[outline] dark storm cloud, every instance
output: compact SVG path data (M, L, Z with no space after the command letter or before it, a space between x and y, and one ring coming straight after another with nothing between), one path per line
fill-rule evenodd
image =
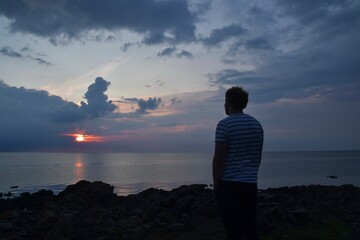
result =
M222 62L226 64L233 64L238 62L238 56L243 56L251 51L272 51L276 48L272 44L268 36L261 36L265 33L258 32L256 28L255 29L249 28L245 28L238 24L232 24L221 28L212 30L210 36L205 38L200 38L200 42L205 46L210 47L218 47L224 43L224 45L227 50L225 54L222 58Z
M103 116L112 112L115 108L111 101L107 101L107 97L104 93L110 83L101 78L97 78L94 84L91 84L85 96L89 104L83 103L81 107L74 103L63 100L61 97L52 95L45 91L31 89L12 87L0 80L0 151L38 151L67 150L71 149L72 139L61 135L77 128L87 120Z
M268 50L272 50L273 48L267 39L259 37L251 39L245 41L244 46L248 49L257 49Z
M280 28L267 37L250 39L239 41L237 48L233 46L235 52L244 46L248 51L254 48L266 50L277 49L269 44L269 39L279 42L291 43L293 38L296 47L287 51L274 51L267 55L265 60L255 66L252 71L242 71L235 69L226 69L209 75L209 84L218 86L222 88L234 85L241 85L248 88L257 102L270 102L282 99L302 99L310 97L343 101L359 101L360 80L360 31L360 16L359 12L360 6L360 1L294 1L276 0L275 10ZM288 20L282 23L284 17ZM289 18L293 20L288 22Z
M138 105L139 109L136 111L139 113L147 113L147 110L154 110L158 108L161 102L161 98L157 98L153 97L155 98L148 98L148 100L140 99L138 101Z
M48 111L49 118L53 121L57 123L70 123L82 121L86 119L87 119L87 114L79 108L79 106L74 103L70 102L66 102L62 100L62 99L58 97L58 104L55 105L50 109Z
M278 0L274 0L276 6L281 8L282 14L290 16L295 17L299 20L299 22L305 25L308 24L313 24L317 22L323 22L328 18L334 18L338 19L339 16L342 16L347 13L352 13L359 12L358 6L360 2L351 0L324 0L302 1L296 1ZM348 18L352 18L349 15Z
M231 24L231 25L221 28L212 30L212 31L209 37L205 38L202 39L202 42L207 46L215 46L231 38L237 38L241 36L244 36L247 31L247 30L242 27L241 25L235 24Z
M88 91L86 92L84 97L87 101L87 103L86 103L82 101L81 104L81 108L91 117L89 118L94 118L104 116L112 112L116 109L116 105L114 105L110 99L108 102L108 97L104 93L108 88L109 84L111 83L106 81L102 78L98 76L95 80L95 83L91 84L88 88Z
M17 118L12 114L27 115L31 118L34 117L42 117L56 123L66 123L84 120L87 118L85 112L72 102L68 102L57 96L51 95L48 92L40 90L27 89L22 87L18 88L9 86L3 82L0 82L0 96L2 101L0 103L3 117L4 116ZM27 117L23 120L26 121Z
M350 100L359 99L360 86L358 80L360 77L360 57L352 51L356 46L355 42L347 40L342 44L336 46L331 43L332 51L327 50L329 46L323 48L315 46L311 47L307 46L287 55L275 56L271 58L268 62L263 64L252 71L241 71L234 69L225 69L213 74L209 74L209 84L221 87L227 87L235 85L240 85L250 90L256 97L255 101L260 102L272 102L283 98L294 99L299 99L314 96L345 101Z
M175 47L168 47L170 48L166 48L157 55L159 57L172 57L174 56L178 58L183 58L193 59L194 56L193 55L191 52L184 50L180 50Z
M154 44L166 42L188 42L194 40L195 23L197 20L195 14L189 10L188 4L186 0L161 1L153 0L69 0L57 1L45 0L41 1L33 0L5 0L0 2L0 14L11 20L10 28L12 32L30 33L41 37L48 38L53 44L66 43L68 40L81 38L92 30L107 30L111 31L128 30L139 33L144 35L144 43L149 44Z
M125 103L131 103L136 104L138 105L138 109L134 112L126 114L128 117L139 117L139 114L144 115L142 114L146 114L150 113L146 110L156 110L160 105L162 101L161 98L152 97L154 98L149 97L148 100L140 98L123 98L123 100L116 102Z
M310 27L312 33L316 36L322 39L330 37L339 36L343 34L347 35L351 33L358 35L360 22L360 2L351 0L326 0L304 1L296 1L276 0L275 2L280 11L281 15L294 18L300 24L304 27Z
M229 46L227 52L224 56L223 62L227 63L226 62L226 61L232 58L233 61L236 62L235 58L240 55L248 53L248 51L272 51L275 49L274 48L271 44L266 38L260 37L255 37L257 38L251 38L247 39L247 40L243 39L236 41Z
M76 105L70 102L65 101L59 97L50 95L48 92L29 89L12 87L0 81L0 108L1 112L0 121L0 151L42 151L56 149L60 149L63 147L70 146L72 140L59 137L58 134L68 131L74 127L72 123L86 119L86 114Z

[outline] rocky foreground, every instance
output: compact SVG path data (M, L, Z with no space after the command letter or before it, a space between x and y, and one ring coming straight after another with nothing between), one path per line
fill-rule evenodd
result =
M94 182L80 181L74 185L70 185L58 195L54 195L52 191L42 190L32 194L24 193L19 197L8 199L0 198L0 239L69 239L100 239L104 240L117 239L147 239L151 240L162 239L211 239L218 240L225 239L225 234L217 212L213 191L205 185L196 185L182 186L171 191L148 189L138 194L126 196L118 196L113 193L114 188L108 184L100 182ZM338 187L328 186L304 186L263 190L259 192L258 213L258 220L260 233L263 239L302 239L300 238L291 238L291 234L300 234L306 232L317 237L310 239L360 239L360 188L348 185ZM330 231L332 235L337 234L334 238L328 237ZM337 228L340 232L332 232ZM319 231L325 227L324 232Z

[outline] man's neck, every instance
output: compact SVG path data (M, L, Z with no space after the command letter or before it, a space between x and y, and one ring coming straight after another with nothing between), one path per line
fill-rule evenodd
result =
M241 114L244 112L241 110L235 110L231 109L229 112L229 115Z

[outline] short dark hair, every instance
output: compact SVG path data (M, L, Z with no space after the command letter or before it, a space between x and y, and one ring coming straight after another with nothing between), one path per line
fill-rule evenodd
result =
M243 89L243 88L234 86L227 90L225 95L226 99L226 103L236 109L242 110L245 108L246 108L248 101L248 92Z

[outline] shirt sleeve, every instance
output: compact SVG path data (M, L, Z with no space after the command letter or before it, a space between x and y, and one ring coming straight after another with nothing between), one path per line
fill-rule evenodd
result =
M228 127L221 121L220 121L217 126L216 130L215 139L215 143L227 143L228 139Z

